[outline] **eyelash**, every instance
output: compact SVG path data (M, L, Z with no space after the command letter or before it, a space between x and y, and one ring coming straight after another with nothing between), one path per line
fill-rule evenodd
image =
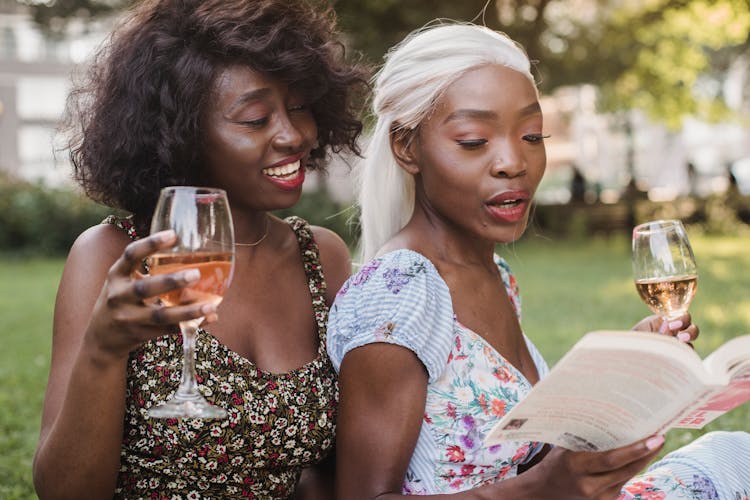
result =
M489 141L485 139L477 139L475 140L461 140L457 141L458 145L464 148L472 150L473 149L477 149L486 144ZM531 144L539 144L545 139L551 136L548 134L527 134L522 137L523 140Z
M256 120L243 121L239 122L242 125L251 128L258 128L264 126L268 121L268 117L264 117Z
M461 140L457 141L458 145L464 148L469 149L477 149L489 142L485 139L478 139L476 140Z
M537 144L541 143L545 139L550 137L550 135L548 134L528 134L523 136L523 140L530 143L531 144Z

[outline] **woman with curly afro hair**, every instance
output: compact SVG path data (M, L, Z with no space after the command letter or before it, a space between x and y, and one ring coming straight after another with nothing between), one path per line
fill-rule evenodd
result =
M327 464L332 448L338 389L325 344L328 307L350 271L349 251L338 235L293 216L282 221L268 212L292 207L300 197L306 170L321 169L329 153L358 152L357 139L363 127L353 107L366 87L365 68L345 60L331 7L317 0L146 0L136 4L97 54L85 83L70 94L69 121L76 127L69 146L75 177L89 197L129 216L111 217L81 234L72 247L60 283L55 310L50 373L34 467L35 484L39 498L314 498L330 496ZM190 284L195 278L189 271L149 277L143 263L149 255L175 245L174 233L147 234L160 189L177 184L223 188L230 202L237 244L234 277L219 310L207 302L165 308L152 298ZM229 417L222 420L148 418L147 410L167 399L176 387L183 345L176 324L205 315L207 328L198 331L196 358L198 381Z

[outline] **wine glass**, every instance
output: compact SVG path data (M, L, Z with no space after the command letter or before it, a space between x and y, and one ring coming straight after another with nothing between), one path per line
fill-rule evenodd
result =
M234 262L234 229L226 194L222 189L181 186L163 188L151 223L151 233L169 229L175 230L178 242L170 249L156 253L149 258L150 274L155 275L175 272L186 269L199 269L201 276L199 280L187 287L165 293L159 297L164 306L170 306L201 302L220 303L232 277ZM195 346L198 329L204 318L200 318L179 322L183 340L183 367L179 387L171 399L148 410L149 416L157 418L227 418L227 413L223 409L210 403L199 393L195 367Z
M632 259L635 284L640 296L652 311L668 322L686 313L696 291L697 285L697 269L693 252L683 225L680 220L655 220L638 225L633 229L632 248Z

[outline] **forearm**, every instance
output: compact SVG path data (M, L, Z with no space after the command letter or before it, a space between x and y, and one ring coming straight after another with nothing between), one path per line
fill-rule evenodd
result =
M40 499L57 498L111 498L116 484L123 430L126 369L127 360L102 359L83 346L72 368L68 385L58 415L41 436L34 460L33 470L35 487Z

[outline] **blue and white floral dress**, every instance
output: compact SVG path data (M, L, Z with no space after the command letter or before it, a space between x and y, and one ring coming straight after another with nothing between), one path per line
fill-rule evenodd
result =
M509 442L491 447L483 446L484 438L495 423L530 391L531 385L522 374L480 336L461 324L454 313L448 287L432 263L420 253L406 249L391 252L364 265L340 290L330 313L328 332L328 351L335 368L339 370L343 358L350 350L370 343L385 342L402 346L414 352L424 365L428 374L427 398L420 434L404 480L402 491L406 494L444 494L467 490L515 476L519 466L528 462L541 450L543 444L534 442ZM735 484L729 485L726 493L721 492L705 474L711 471L695 469L695 463L682 463L696 478L683 479L686 469L675 473L667 459L653 466L650 473L633 479L623 491L622 499L673 498L694 498L745 499L748 495ZM515 279L505 261L496 256L496 261L508 294L520 321L520 298ZM541 379L548 373L547 364L533 343L526 337L526 342ZM750 464L750 435L734 432L747 441L741 448ZM750 480L746 468L744 480Z

